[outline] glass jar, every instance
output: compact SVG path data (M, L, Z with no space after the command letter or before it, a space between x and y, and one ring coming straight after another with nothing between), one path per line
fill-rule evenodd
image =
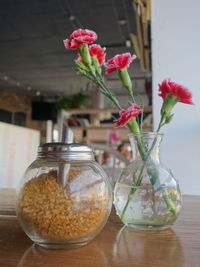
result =
M161 163L160 158L160 143L162 139L162 134L154 133L145 133L142 135L138 135L130 134L130 138L133 154L133 160L123 171L115 186L114 193L114 202L117 213L125 225L142 230L160 230L171 226L178 216L182 205L182 200L178 182L177 182L172 173L171 170Z
M112 197L111 187L104 171L94 160L93 150L88 145L59 143L48 143L39 147L37 159L28 167L17 191L18 198L17 205L17 215L21 225L25 232L34 242L43 247L48 248L56 248L75 247L85 245L95 237L105 224L111 211Z

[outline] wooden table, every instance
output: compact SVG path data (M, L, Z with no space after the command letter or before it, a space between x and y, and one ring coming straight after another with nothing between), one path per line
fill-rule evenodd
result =
M28 267L32 266L37 267L60 267L71 266L86 267L90 266L95 267L103 267L118 266L126 267L130 266L143 267L200 267L200 197L194 196L184 196L184 205L180 217L171 229L155 232L135 231L131 229L122 227L123 225L116 216L113 211L105 227L97 237L90 243L86 246L74 249L56 250L47 250L33 244L31 240L26 236L19 225L14 213L14 196L5 190L0 190L0 215L0 232L0 267L14 266L21 267Z

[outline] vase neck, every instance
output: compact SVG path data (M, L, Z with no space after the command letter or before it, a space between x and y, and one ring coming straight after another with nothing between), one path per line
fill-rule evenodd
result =
M138 135L130 134L129 137L132 149L132 160L143 160L148 157L148 159L150 159L154 161L160 162L160 144L162 140L162 134L158 134L154 132L149 132L151 133L144 133L140 135Z

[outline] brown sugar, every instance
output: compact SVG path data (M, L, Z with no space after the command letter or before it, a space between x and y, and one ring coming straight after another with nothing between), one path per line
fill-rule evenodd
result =
M99 193L98 189L91 190L87 195L85 191L84 197L81 197L81 192L71 192L70 186L63 189L57 181L57 171L50 171L32 179L25 184L20 193L19 210L19 215L25 224L26 223L29 229L46 239L57 240L64 240L84 237L94 233L95 231L99 229L106 219L108 212L108 194L107 189ZM69 173L69 184L77 175L81 176L81 170L72 169Z

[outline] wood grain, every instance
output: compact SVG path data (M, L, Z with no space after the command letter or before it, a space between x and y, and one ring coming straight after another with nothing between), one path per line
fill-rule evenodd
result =
M200 261L200 197L196 196L184 196L184 206L180 216L174 226L167 230L155 232L150 232L136 231L129 228L125 228L116 215L115 216L114 208L107 224L98 236L90 243L86 246L74 249L56 250L47 250L34 245L30 239L25 234L19 225L15 216L5 216L7 208L9 214L14 211L15 199L7 190L2 193L0 189L0 214L2 214L2 209L4 214L0 216L0 267L32 267L45 267L56 266L60 267L73 266L86 267L91 266L99 267L122 266L127 267L131 266L142 267L200 267ZM7 206L3 208L3 204L2 197ZM8 197L5 201L6 193ZM8 200L10 197L10 206Z

